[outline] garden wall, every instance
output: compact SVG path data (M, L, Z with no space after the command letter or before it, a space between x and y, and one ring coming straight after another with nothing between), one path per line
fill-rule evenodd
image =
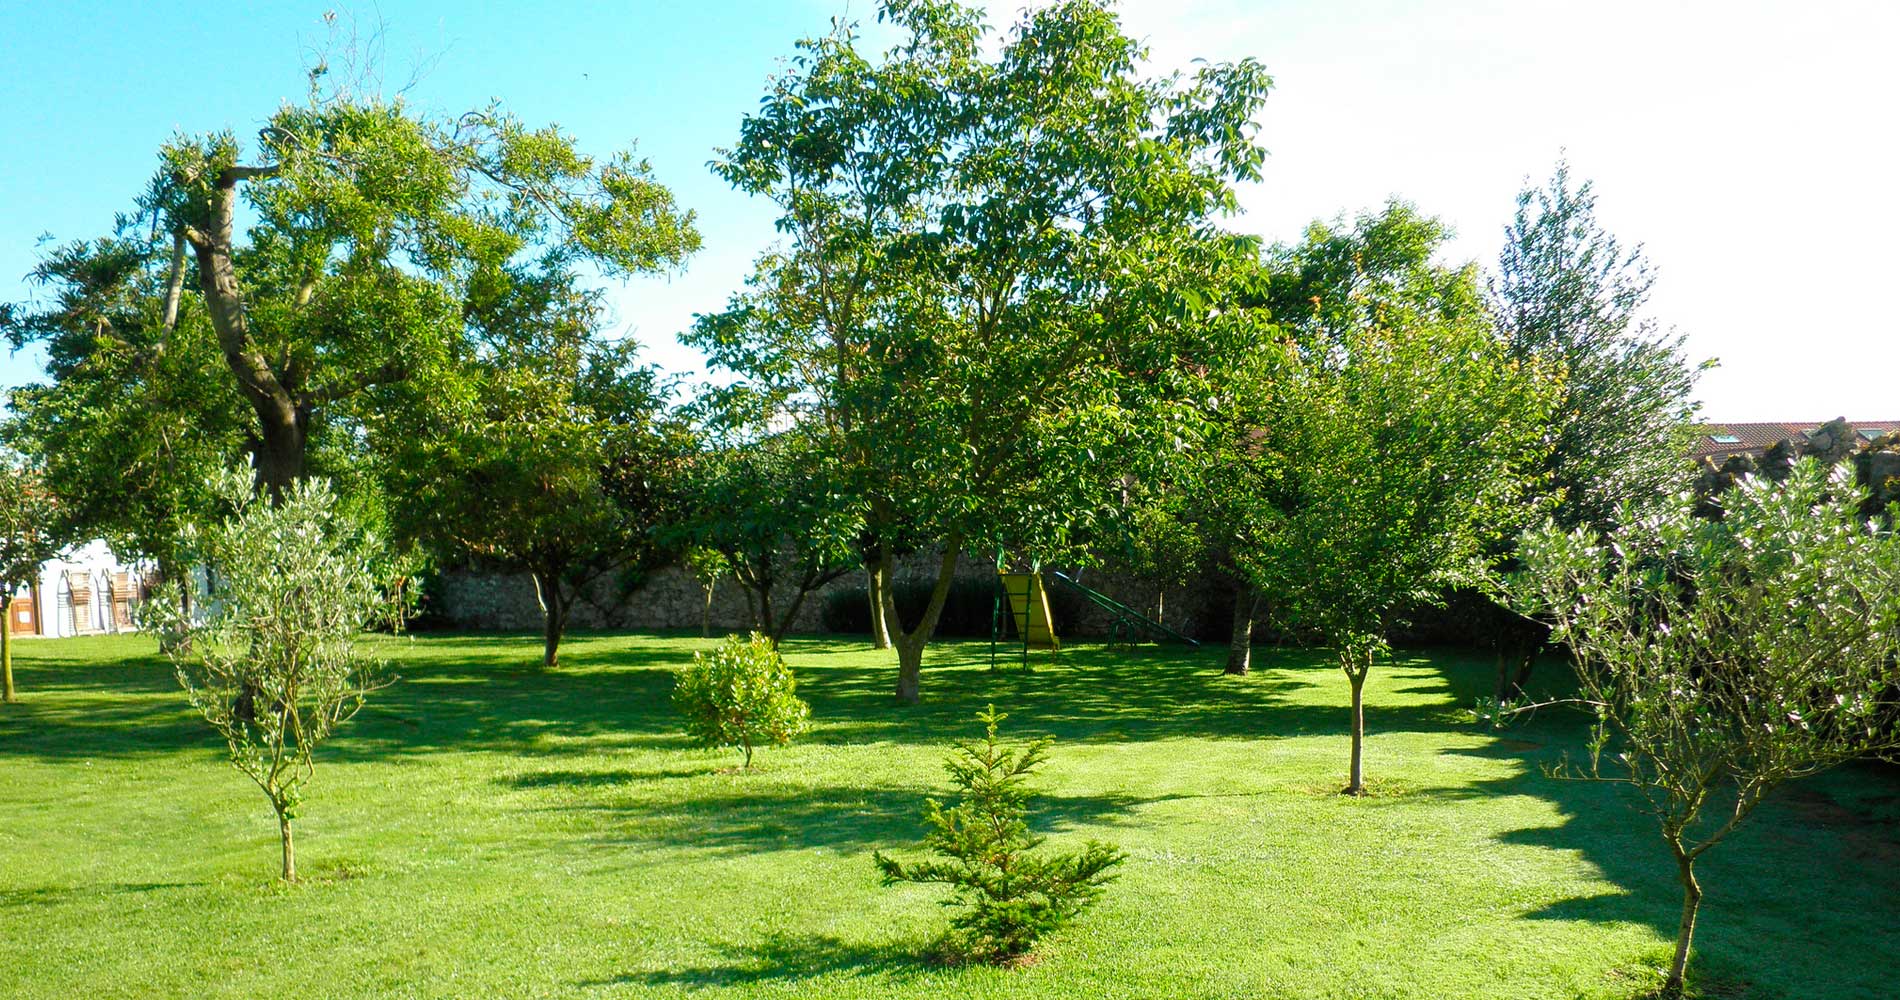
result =
M610 629L697 629L707 620L714 635L752 627L744 592L728 578L715 585L709 616L705 593L697 579L683 568L668 568L652 575L640 588L622 598L616 580L602 579L576 604L570 618L570 627ZM533 630L541 627L541 612L527 574L505 574L468 569L447 570L425 587L425 620L417 625L480 630ZM1085 570L1082 582L1188 635L1224 637L1229 598L1221 587L1200 584L1162 588L1134 577ZM864 600L865 574L854 570L806 598L790 630L795 633L831 632L854 627L840 624L855 607L841 607L826 615L828 604ZM956 609L965 635L986 635L995 578L993 558L967 555L959 562L955 593L959 602L975 606ZM1111 622L1108 614L1052 585L1051 600L1057 607L1059 634L1088 638L1108 636ZM939 562L934 552L923 551L898 559L893 579L898 590L926 588L933 580ZM868 620L868 613L854 616L858 623Z

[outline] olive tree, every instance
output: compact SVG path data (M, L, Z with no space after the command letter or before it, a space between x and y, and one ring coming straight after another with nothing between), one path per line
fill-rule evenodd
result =
M1782 483L1750 476L1720 496L1720 519L1697 516L1695 499L1686 492L1645 515L1628 511L1608 533L1549 524L1524 536L1518 550L1524 567L1510 586L1515 604L1555 622L1554 639L1571 652L1584 701L1597 718L1587 767L1570 774L1627 783L1657 820L1683 890L1683 904L1667 989L1681 991L1703 893L1695 871L1697 860L1741 825L1777 786L1852 758L1900 750L1900 735L1889 724L1900 674L1900 537L1864 520L1856 509L1865 497L1844 465L1830 471L1805 458Z
M314 770L315 752L382 684L379 667L359 649L358 635L366 626L397 612L378 569L383 543L340 510L338 498L325 479L309 479L288 486L275 505L253 493L247 473L233 470L220 477L216 492L230 512L226 518L190 532L186 546L203 568L208 587L196 612L183 611L175 601L153 602L147 621L187 634L189 643L170 652L178 678L193 706L226 742L230 763L263 791L279 823L283 880L296 880L293 823Z

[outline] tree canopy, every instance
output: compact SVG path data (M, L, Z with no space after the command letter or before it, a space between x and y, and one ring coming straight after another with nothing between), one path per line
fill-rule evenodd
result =
M1255 62L1201 66L1193 75L1144 76L1145 53L1102 4L1075 0L1027 13L986 48L987 29L976 10L953 2L890 2L879 10L905 37L882 57L864 54L849 26L805 42L715 168L741 190L768 197L779 207L784 247L763 257L749 289L699 324L692 341L743 381L735 390L812 425L839 460L864 507L869 567L899 654L898 699L917 699L922 658L963 549L1003 549L1034 558L1089 558L1082 541L1118 514L1119 485L1193 436L1191 399L1205 367L1210 268L1253 245L1217 231L1209 220L1234 206L1233 182L1255 177L1262 156L1252 121L1270 82ZM914 539L941 551L932 597L917 622L900 623L887 581L896 547Z

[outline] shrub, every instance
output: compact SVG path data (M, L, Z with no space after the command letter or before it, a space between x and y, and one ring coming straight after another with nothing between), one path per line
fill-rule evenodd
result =
M986 728L983 741L959 743L945 764L954 782L964 793L964 800L947 810L934 800L927 801L925 818L931 828L924 845L938 858L906 865L879 852L873 855L885 885L907 882L948 884L953 890L948 904L966 908L952 923L962 938L951 943L964 955L996 963L1028 953L1039 939L1094 902L1126 855L1109 845L1090 840L1080 852L1062 854L1038 853L1045 838L1030 834L1026 821L1029 776L1045 759L1050 740L1041 738L1019 749L1004 749L997 734L1004 716L991 707L977 716Z
M686 717L685 726L688 735L705 747L739 747L749 769L755 746L767 743L785 745L808 727L809 706L795 695L795 678L769 639L754 631L747 639L732 635L710 656L696 652L693 662L678 679L673 700Z

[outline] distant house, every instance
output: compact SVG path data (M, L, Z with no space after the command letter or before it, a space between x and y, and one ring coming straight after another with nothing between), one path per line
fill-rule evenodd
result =
M95 541L79 547L44 565L36 583L15 593L8 626L14 634L56 637L134 631L131 610L134 603L143 598L148 576L145 566L120 560L103 541Z
M1806 422L1768 422L1708 423L1697 426L1698 435L1691 452L1696 461L1707 460L1718 465L1730 456L1743 454L1760 459L1766 450L1783 440L1789 440L1798 447L1809 442L1811 434L1821 428L1826 421ZM1900 431L1900 418L1888 420L1847 421L1856 438L1854 445L1858 446L1890 432Z

